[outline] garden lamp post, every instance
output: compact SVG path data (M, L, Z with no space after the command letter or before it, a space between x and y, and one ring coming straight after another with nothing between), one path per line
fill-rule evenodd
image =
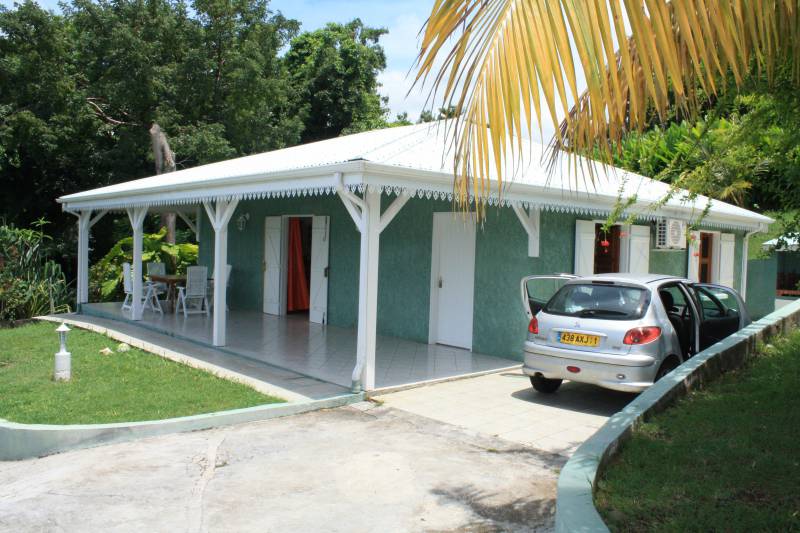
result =
M57 381L68 381L71 377L71 353L67 351L66 342L66 336L70 330L63 321L62 323L55 331L59 333L60 341L60 349L55 355L55 362L54 379Z

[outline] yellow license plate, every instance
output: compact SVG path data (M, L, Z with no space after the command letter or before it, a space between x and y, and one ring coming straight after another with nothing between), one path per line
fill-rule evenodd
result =
M559 343L581 346L594 347L598 346L600 337L595 335L588 335L579 333L567 332L561 332L559 335Z

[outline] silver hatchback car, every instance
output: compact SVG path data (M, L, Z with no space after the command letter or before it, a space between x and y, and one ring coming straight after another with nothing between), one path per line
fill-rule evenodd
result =
M717 285L697 283L683 278L654 274L609 274L581 277L563 274L547 276L528 276L521 283L523 304L529 318L528 337L525 343L524 370L537 392L554 393L565 379L593 384L620 391L641 392L688 358L749 324L750 320L741 296L733 289Z

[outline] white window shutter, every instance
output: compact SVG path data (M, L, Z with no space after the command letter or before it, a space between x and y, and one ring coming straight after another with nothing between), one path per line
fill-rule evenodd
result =
M309 321L317 323L327 323L328 277L329 255L329 216L314 216L312 224L310 287L310 300Z
M650 237L650 226L630 226L629 243L629 256L628 272L644 274L649 273Z
M693 231L691 234L691 239L688 248L688 259L687 278L698 283L699 279L699 263L700 243L701 239L699 231Z
M281 303L281 294L282 286L281 279L284 260L282 247L283 225L282 216L270 216L265 218L264 282L263 293L263 313L278 315L282 314Z
M575 249L575 258L574 273L579 276L588 276L594 273L595 230L595 221L576 220L576 226Z
M728 287L733 287L734 283L735 245L735 234L721 234L720 239L720 247L718 284Z

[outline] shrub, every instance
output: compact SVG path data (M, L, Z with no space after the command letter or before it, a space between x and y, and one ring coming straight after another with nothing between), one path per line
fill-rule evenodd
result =
M90 288L91 298L98 301L114 301L123 299L123 283L122 264L126 262L132 262L133 248L133 237L126 237L117 242L100 261L90 268ZM160 232L153 234L144 234L143 239L143 247L142 260L143 265L149 262L162 262L166 264L168 270L177 274L185 273L186 267L196 264L198 256L198 245L190 243L170 244L164 241L166 234L166 228L161 228Z
M12 225L0 225L0 321L9 321L23 319L43 314L69 312L70 308L69 304L73 296L60 265L49 258L52 252L52 239L40 229L47 223L41 219L31 228L17 228Z

